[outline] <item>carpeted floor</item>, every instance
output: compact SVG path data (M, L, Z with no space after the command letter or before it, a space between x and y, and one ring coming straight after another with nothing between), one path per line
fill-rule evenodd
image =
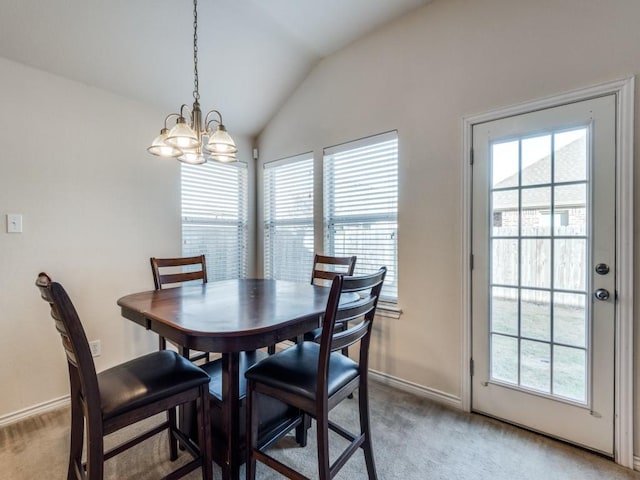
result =
M371 382L371 397L373 441L379 479L426 480L470 479L475 480L552 480L556 479L579 480L640 480L640 473L620 467L610 460L544 437L477 415L466 414L385 386ZM0 429L0 477L4 480L66 479L69 416L67 409L58 409ZM168 459L167 437L161 434L108 461L106 465L105 480L135 480L156 479L176 467ZM309 447L300 449L291 437L284 438L274 449L280 459L298 466L308 477L317 478L315 442L315 430L311 429ZM357 452L338 475L337 479L354 480L367 479L362 452ZM357 426L357 409L354 401L345 401L333 411L333 420L347 426ZM259 463L258 479L283 478ZM110 442L116 442L127 436L126 430L114 435ZM190 457L182 452L177 462L185 462ZM340 447L343 441L336 436L332 446ZM198 471L185 478L198 479L201 475ZM220 478L220 470L216 467L215 478Z

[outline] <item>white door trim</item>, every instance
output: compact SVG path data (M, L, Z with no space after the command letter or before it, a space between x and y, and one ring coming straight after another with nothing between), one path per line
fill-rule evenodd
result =
M470 372L471 350L471 233L472 211L471 199L472 171L472 128L476 124L615 93L617 99L616 112L616 249L616 280L618 300L616 306L615 362L615 393L614 450L616 463L629 468L634 468L633 445L633 243L633 162L634 106L634 77L622 79L475 115L465 116L463 120L463 160L462 197L463 207L462 224L463 305L462 330L463 336L461 386L462 407L466 412L471 410L471 376Z

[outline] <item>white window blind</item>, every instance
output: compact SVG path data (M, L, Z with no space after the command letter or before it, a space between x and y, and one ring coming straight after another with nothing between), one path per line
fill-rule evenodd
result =
M357 256L355 274L375 273L381 266L386 266L388 270L381 297L385 301L397 302L397 207L398 185L398 151L397 132L394 131L329 148L324 150L324 252L333 256Z
M314 250L313 187L313 154L309 153L265 164L264 169L264 272L265 278L306 282L310 281Z
M202 165L182 164L181 171L182 207L182 252L184 256L206 255L208 281L241 278L246 277L247 269L247 192L248 186L247 165L241 162L230 164L209 162Z

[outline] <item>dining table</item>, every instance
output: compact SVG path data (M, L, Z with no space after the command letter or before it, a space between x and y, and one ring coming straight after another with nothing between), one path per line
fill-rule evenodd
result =
M222 424L225 441L222 475L225 480L237 480L243 459L239 449L234 447L239 444L240 388L240 352L249 352L296 337L317 328L325 309L330 289L305 283L266 279L235 279L135 293L124 296L117 301L123 317L159 334L176 344L202 352L216 352L221 354L222 368Z

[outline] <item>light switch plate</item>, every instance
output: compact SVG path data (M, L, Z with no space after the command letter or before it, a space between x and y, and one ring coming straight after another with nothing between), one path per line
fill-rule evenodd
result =
M22 233L23 229L22 224L22 214L7 214L7 233Z

